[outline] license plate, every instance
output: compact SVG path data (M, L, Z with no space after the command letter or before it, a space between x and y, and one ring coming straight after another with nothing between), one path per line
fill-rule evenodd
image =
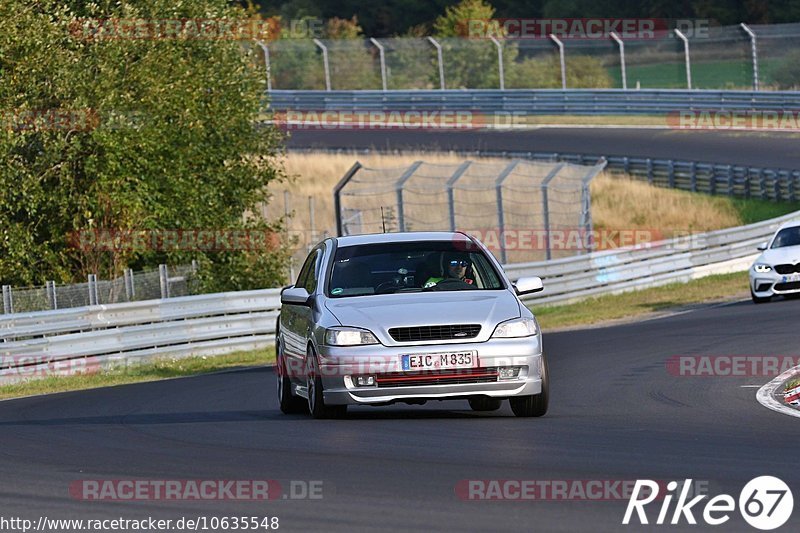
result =
M791 282L800 281L800 273L796 273L785 276L784 277L784 282Z
M447 352L427 354L421 354L405 355L401 356L402 368L405 371L433 370L470 368L478 367L478 360L476 352L472 351L464 352Z

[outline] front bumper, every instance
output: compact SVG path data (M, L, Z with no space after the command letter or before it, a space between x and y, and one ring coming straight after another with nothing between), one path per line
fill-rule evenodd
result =
M751 267L749 274L751 291L758 297L769 297L777 295L800 293L800 281L789 281L790 276L778 274L773 270L766 273L758 273Z
M318 350L320 374L323 382L324 400L328 405L356 404L378 404L414 400L466 398L471 396L482 395L501 398L539 394L542 390L541 367L542 354L540 335L531 337L511 339L493 339L479 343L433 344L389 347L380 345L349 347L320 346ZM428 385L415 384L407 386L382 386L359 387L354 385L351 376L362 375L395 375L420 376L421 372L404 372L401 366L401 355L424 354L473 351L477 354L480 369L496 369L502 367L519 367L519 375L513 378L471 382L461 374L458 383L440 383Z

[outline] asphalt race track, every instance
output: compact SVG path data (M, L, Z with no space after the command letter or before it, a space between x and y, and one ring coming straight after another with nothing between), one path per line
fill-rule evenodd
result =
M542 419L515 419L506 404L496 413L473 413L464 401L350 410L350 419L315 421L306 416L284 416L276 406L273 370L268 367L189 378L0 402L0 486L7 516L65 518L125 518L240 515L280 517L280 531L362 531L368 529L420 531L640 531L643 527L620 525L627 501L463 501L454 489L461 480L625 480L644 478L667 481L688 478L707 482L710 493L738 495L746 481L761 474L782 477L800 497L799 425L796 419L767 410L755 401L755 392L767 377L681 377L666 371L666 360L673 355L781 354L798 356L799 300L778 300L764 306L740 302L644 322L582 331L543 333L551 371L551 411ZM206 501L91 502L71 498L67 489L76 479L279 479L284 494L291 480L323 481L322 499L257 502ZM736 511L719 531L753 531ZM661 526L660 530L699 530L682 522L680 526ZM653 504L647 515L654 522L660 504ZM797 504L786 530L800 518ZM701 522L702 508L694 514Z
M484 130L480 131L426 130L292 130L288 144L289 148L377 149L475 150L555 152L694 160L704 162L800 169L800 153L797 134L777 133L751 133L715 131L682 131L659 129L613 128L607 129L566 127L508 131Z

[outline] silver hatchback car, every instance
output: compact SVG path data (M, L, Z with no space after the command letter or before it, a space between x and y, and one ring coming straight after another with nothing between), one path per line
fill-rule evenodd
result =
M475 411L497 410L506 398L516 416L544 416L548 407L548 372L538 322L517 295L543 290L539 277L522 278L512 285L496 258L477 240L458 232L408 232L330 238L317 245L309 254L294 285L283 290L276 334L277 393L283 413L310 412L316 419L345 416L348 405L422 404L430 400L466 399Z

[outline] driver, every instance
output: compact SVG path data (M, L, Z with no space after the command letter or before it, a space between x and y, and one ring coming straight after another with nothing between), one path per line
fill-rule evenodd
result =
M468 284L473 284L474 280L466 277L467 272L471 264L468 254L451 252L442 254L442 263L441 267L442 277L431 277L424 283L423 288L427 288L432 287L445 279L455 279Z

